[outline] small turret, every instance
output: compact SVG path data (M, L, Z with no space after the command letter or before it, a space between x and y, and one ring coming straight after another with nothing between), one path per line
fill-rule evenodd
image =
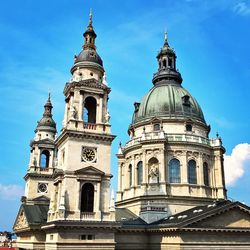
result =
M43 116L39 122L38 123L35 132L37 133L35 134L40 134L40 139L44 138L49 136L49 135L54 139L56 132L56 124L52 117L52 109L53 107L51 101L50 95L49 93L48 99L44 106L44 111Z
M24 178L26 182L25 193L26 198L28 203L35 203L33 202L48 204L49 200L51 197L51 191L53 188L53 181L52 176L55 168L56 154L55 138L56 132L56 124L52 117L52 107L50 93L44 107L44 113L35 130L35 135L34 139L30 142L30 159L29 163L28 170ZM51 206L53 205L51 202Z

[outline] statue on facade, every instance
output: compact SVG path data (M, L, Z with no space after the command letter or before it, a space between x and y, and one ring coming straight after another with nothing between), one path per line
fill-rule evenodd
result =
M104 85L108 85L107 80L106 72L105 71L103 77L102 82Z
M108 124L109 124L110 120L110 116L111 117L108 110L107 111L105 115L105 123Z
M149 171L149 183L158 183L159 172L157 164L152 164Z
M76 106L74 106L72 105L70 109L70 115L71 119L78 119L78 112Z
M33 166L37 167L35 166L37 166L37 162L36 157L34 157L33 162Z

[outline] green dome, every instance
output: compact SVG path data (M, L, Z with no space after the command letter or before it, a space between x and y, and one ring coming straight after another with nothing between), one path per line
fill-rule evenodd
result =
M161 81L161 83L154 86L143 98L140 104L135 104L135 111L133 115L132 124L143 121L147 120L154 117L169 119L173 120L180 119L185 119L183 120L192 119L197 120L205 124L205 120L201 109L195 98L191 96L189 92L180 85L174 82L170 83L169 81Z

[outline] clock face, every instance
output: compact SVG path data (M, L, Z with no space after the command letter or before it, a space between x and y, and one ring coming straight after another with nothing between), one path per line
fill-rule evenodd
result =
M47 193L48 188L48 184L46 183L38 183L38 192L41 193Z
M88 162L94 162L96 158L96 154L94 149L92 148L83 148L82 155L82 160Z

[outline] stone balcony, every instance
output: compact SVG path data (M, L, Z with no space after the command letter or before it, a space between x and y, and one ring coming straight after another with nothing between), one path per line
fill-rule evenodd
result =
M93 133L97 133L110 134L111 132L111 125L107 123L87 123L81 120L77 120L71 119L73 120L69 120L65 128L73 130L75 130L83 132L83 131Z
M220 146L222 145L221 138L209 139L208 138L196 135L182 134L167 134L163 132L165 131L160 131L158 132L153 132L143 133L141 137L134 137L125 144L125 149L135 145L137 145L147 140L160 140L164 139L168 141L169 142L188 142L206 145L211 146Z
M55 168L47 168L49 167L44 168L39 166L35 166L33 165L29 167L28 172L29 173L45 174L51 175L53 173L54 169Z

